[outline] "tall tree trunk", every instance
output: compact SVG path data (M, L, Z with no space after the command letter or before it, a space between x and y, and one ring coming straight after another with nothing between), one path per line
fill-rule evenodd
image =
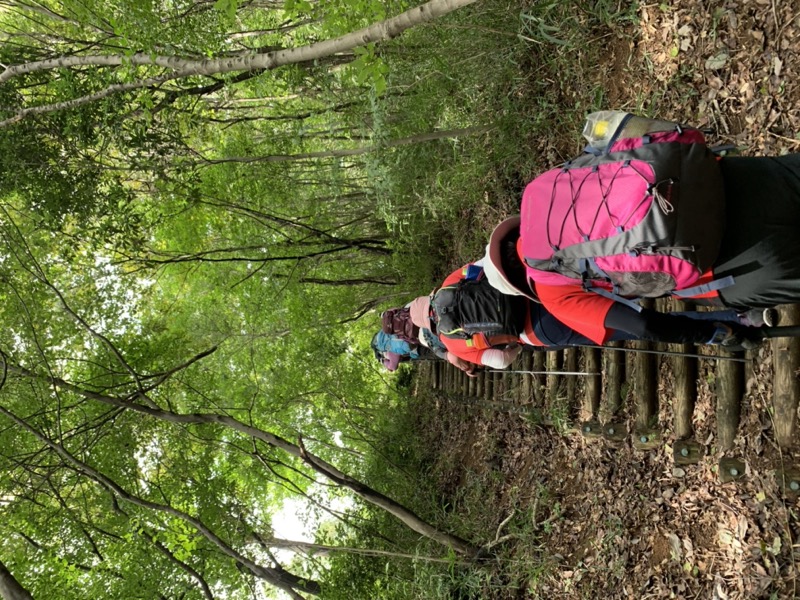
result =
M0 595L3 600L33 600L32 596L13 576L1 560L0 563Z
M300 554L309 554L315 556L329 556L335 553L345 553L363 556L400 558L412 560L445 564L453 564L453 558L426 557L420 555L373 549L326 545L307 542L281 539L272 537L265 539L253 534L256 540L262 547L267 548L288 550Z
M8 372L27 378L44 381L55 387L72 392L84 398L145 414L161 420L179 424L214 424L223 425L283 451L302 460L315 471L352 492L366 501L384 510L395 517L412 530L465 556L474 556L479 549L458 536L446 533L421 518L411 510L391 498L342 472L322 459L306 451L301 442L294 444L278 436L226 415L211 413L182 414L150 406L144 406L119 398L84 389L59 378L36 373L18 365L6 363ZM31 426L0 405L0 413L4 414L35 435ZM46 440L60 455L64 450L53 445L52 441ZM199 529L198 525L192 522L193 526Z
M112 67L124 65L137 66L158 66L172 70L176 77L220 74L238 71L248 71L262 69L270 70L282 66L321 59L365 45L390 40L398 36L411 27L425 23L459 8L473 3L477 0L432 0L394 17L340 37L315 43L304 47L284 49L265 53L246 53L240 56L217 59L188 59L175 56L152 55L148 53L138 53L128 56L121 52L115 55L73 55L9 66L0 75L0 84L24 74L55 69L92 66Z
M331 40L327 40L302 47L279 50L260 54L248 53L240 56L215 59L188 59L175 56L154 56L147 53L136 53L127 57L123 51L116 55L68 56L10 66L0 75L0 84L20 75L55 69L92 66L105 67L134 66L157 66L167 69L165 73L130 83L116 84L92 94L62 102L20 109L14 116L0 122L0 127L7 126L30 115L69 109L103 99L113 94L153 86L184 77L203 75L208 76L239 71L272 70L282 66L317 60L369 44L393 39L412 27L431 21L438 17L475 2L477 0L431 0L426 3L387 20Z

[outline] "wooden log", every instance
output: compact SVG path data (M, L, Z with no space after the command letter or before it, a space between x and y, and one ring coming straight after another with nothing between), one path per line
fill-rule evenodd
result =
M605 423L603 427L603 435L605 439L613 443L621 443L628 437L628 425L620 420L622 404L627 394L628 387L626 380L634 371L635 354L628 352L618 352L613 350L604 352L604 378L606 390L606 408ZM625 347L624 342L613 342L608 345L614 347Z
M599 413L602 388L602 382L601 377L587 376L584 382L584 402L583 411L585 419L581 426L581 430L584 436L591 438L595 438L603 435L603 428L599 421ZM585 370L590 373L601 373L601 362L602 358L599 349L593 348L584 348L585 366Z
M723 360L717 361L716 380L717 406L716 411L718 446L719 450L724 453L732 449L740 421L741 403L744 386L744 371L741 362ZM717 355L725 357L741 356L741 353L734 353L726 351L720 348Z
M625 369L627 381L630 389L631 397L633 397L634 390L632 389L634 385L634 376L636 369L637 352L627 352L625 355ZM636 350L636 344L632 342L627 342L626 344L629 349Z
M800 497L800 468L791 465L775 470L776 481L785 498L794 502Z
M636 410L635 433L643 435L652 430L656 429L658 410L657 386L658 382L658 376L656 355L645 353L637 353L635 359L634 389L636 404ZM641 349L651 349L651 345L646 342L636 341L635 347Z
M776 442L783 448L788 448L792 446L796 423L798 403L800 399L800 384L796 372L800 364L800 338L774 338L772 342L774 377L773 405L774 409L774 426ZM780 325L795 325L800 323L800 304L779 306Z
M471 379L465 374L467 373L462 373L462 395L465 399L470 397L470 383Z
M589 376L585 378L585 411L586 415L590 421L597 421L599 413L601 396L602 391L601 386L602 381L601 377ZM585 371L589 373L601 373L601 355L599 349L593 348L584 348L585 366Z
M485 386L485 379L486 373L483 371L478 371L475 380L475 389L474 398L480 398L484 394Z
M467 377L467 397L473 398L477 396L476 389L477 381L477 377Z
M642 352L635 355L634 364L634 387L636 406L636 417L634 431L634 446L640 448L650 448L654 441L658 416L658 399L657 395L658 381L658 364L656 355ZM653 344L643 341L633 342L633 347L644 350L654 350ZM651 300L642 300L641 305L645 308L653 308L655 303Z
M436 363L433 361L426 361L425 366L427 373L427 378L426 382L428 389L435 389L436 367Z
M675 437L679 440L686 440L693 436L693 418L697 394L698 359L691 357L677 357L672 357L671 362L675 383L674 420ZM693 353L697 350L690 344L678 344L670 346L672 351L684 353ZM677 302L674 307L677 310L688 310L689 308L685 302ZM687 453L692 454L694 449L686 445ZM683 459L690 458L684 454Z
M623 401L623 385L626 375L625 370L626 353L619 351L607 351L603 353L605 396L608 414L608 419L613 419L620 409ZM611 342L608 346L615 347L623 347L622 342Z
M704 447L700 444L693 440L676 440L673 445L673 457L675 464L682 465L688 465L698 463L704 454Z
M675 382L674 423L675 436L679 440L684 440L693 436L693 418L697 393L698 359L690 357L672 357L672 366ZM694 352L693 346L686 344L674 345L675 351L686 353Z
M720 459L718 469L718 475L722 483L724 483L740 479L744 476L746 467L743 462L735 458L725 457Z
M568 406L572 407L575 405L576 395L576 391L578 379L576 376L566 376L562 378L565 382L566 398ZM563 370L573 372L577 371L578 359L578 351L576 347L564 349L564 365Z
M628 430L626 424L621 422L611 422L605 424L603 427L603 435L607 440L616 443L624 442L628 434Z
M544 400L544 391L545 379L543 375L533 375L531 380L534 400L541 404ZM534 353L533 360L533 371L543 371L546 367L546 352L542 351L538 351Z
M561 378L555 374L546 375L547 397L552 401L556 399L558 395ZM546 363L546 371L556 372L561 369L562 359L562 351L552 351L547 352Z
M506 396L508 380L507 381L508 374L504 373L494 372L494 387L493 398L497 400L504 401L509 400Z
M633 439L633 447L639 450L652 450L658 448L661 444L662 439L660 431L652 427L650 430L635 432Z
M484 372L484 386L483 395L485 400L491 400L493 397L493 373L488 372Z
M436 390L438 390L440 385L440 375L442 367L443 366L441 362L436 362L433 366L432 378L431 387Z
M524 374L519 377L517 388L518 390L518 402L523 405L528 404L533 400L533 376L529 374ZM528 371L533 370L533 352L523 352L519 360L520 366L520 370Z
M661 442L661 434L658 424L658 412L659 408L658 387L659 366L657 354L641 352L636 354L634 364L634 394L636 402L636 415L633 439L633 447L640 450L649 450L657 448ZM662 345L658 345L643 341L633 342L633 347L642 350L660 350ZM653 307L653 303L649 301L642 301L642 306L649 308Z

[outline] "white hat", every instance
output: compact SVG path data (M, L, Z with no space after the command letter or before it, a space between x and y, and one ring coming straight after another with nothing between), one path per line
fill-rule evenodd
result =
M537 301L536 297L530 289L521 289L513 284L508 278L503 267L502 254L502 242L511 232L520 227L520 216L514 216L505 220L495 227L490 237L483 263L485 275L491 286L505 294L524 296L532 300Z

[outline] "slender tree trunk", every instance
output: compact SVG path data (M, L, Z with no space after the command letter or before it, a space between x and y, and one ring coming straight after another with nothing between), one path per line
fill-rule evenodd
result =
M244 157L234 157L215 159L203 159L198 165L212 165L228 163L275 163L330 158L338 158L365 154L380 148L375 145L368 145L355 148L337 149L311 152L289 155L279 155ZM443 139L451 139L489 131L492 128L485 126L475 126L468 128L429 132L389 141L380 147L385 148L391 148Z
M296 553L311 554L315 556L328 556L334 553L345 553L365 556L378 557L382 556L396 558L415 560L445 564L452 564L453 560L449 558L428 557L419 555L372 549L338 546L323 545L314 543L273 538L262 539L257 536L257 540L260 545L274 549L290 550Z
M315 595L319 595L321 591L319 583L313 580L303 578L285 570L281 565L277 564L273 567L266 567L250 559L231 546L201 520L168 504L162 504L144 499L128 491L114 480L71 454L63 445L52 440L27 422L1 405L0 412L42 442L83 475L100 485L113 495L132 504L178 518L192 526L222 553L235 561L257 577L284 591L296 600L303 600L298 592Z
M68 56L26 63L7 67L0 75L0 84L23 74L55 69L92 66L106 67L131 66L158 66L167 70L164 74L125 84L116 84L92 94L62 102L21 109L13 116L1 122L0 127L7 126L30 115L69 109L99 100L116 93L162 84L168 81L191 76L203 75L208 76L239 71L272 70L282 66L318 60L372 43L382 42L395 38L410 28L430 21L464 6L474 3L477 0L431 0L426 3L384 21L334 39L315 43L307 46L264 53L248 53L241 56L202 60L181 58L176 56L154 56L144 53L91 56Z
M125 65L136 66L157 66L172 70L176 76L214 75L238 71L246 71L262 69L269 70L282 66L321 59L372 43L387 41L397 37L409 28L431 21L438 17L475 2L477 0L432 0L394 17L340 37L297 48L292 48L263 53L247 53L243 55L218 59L188 59L175 56L154 56L148 53L136 53L128 57L121 53L116 55L88 55L67 56L10 66L0 75L0 84L15 77L29 73L55 69L92 66L112 67Z
M83 389L62 379L36 373L18 365L6 363L8 372L21 376L46 382L53 386L76 393L82 397L118 407L125 408L169 422L181 424L216 424L223 425L281 450L303 461L315 471L338 484L350 490L364 500L384 510L395 517L412 530L451 549L464 556L473 556L478 552L478 548L459 537L442 531L421 518L411 510L389 497L340 471L334 466L306 451L301 442L294 444L278 436L226 415L207 413L181 414L148 406L139 405L126 400ZM30 431L31 427L0 405L0 412ZM200 526L192 521L192 525L200 530ZM54 448L60 453L64 450Z
M33 600L32 596L13 576L4 564L0 560L0 595L3 600Z

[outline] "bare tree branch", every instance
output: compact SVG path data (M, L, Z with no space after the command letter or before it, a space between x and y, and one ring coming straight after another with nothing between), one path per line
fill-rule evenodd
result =
M183 414L131 403L125 400L91 391L82 389L62 379L38 374L18 365L8 364L8 372L25 377L45 381L64 390L68 390L84 397L115 406L119 406L169 422L189 424L220 424L252 437L302 460L315 471L351 491L366 501L388 512L414 531L450 548L463 555L474 555L478 549L468 542L458 537L444 532L422 519L412 511L389 497L340 471L334 466L306 451L301 444L294 444L278 436L229 416L211 413L201 413ZM31 429L29 425L1 406L0 413L4 414L27 429ZM48 440L48 445L59 446L53 442Z
M224 554L243 566L254 575L286 592L295 600L303 600L296 590L315 595L320 593L319 585L313 581L297 577L286 571L281 567L274 568L261 565L242 554L226 542L199 519L168 504L162 504L144 499L126 490L118 483L72 454L61 444L50 439L23 419L1 405L0 412L52 450L81 473L98 484L117 497L140 507L164 513L180 519L189 524Z

